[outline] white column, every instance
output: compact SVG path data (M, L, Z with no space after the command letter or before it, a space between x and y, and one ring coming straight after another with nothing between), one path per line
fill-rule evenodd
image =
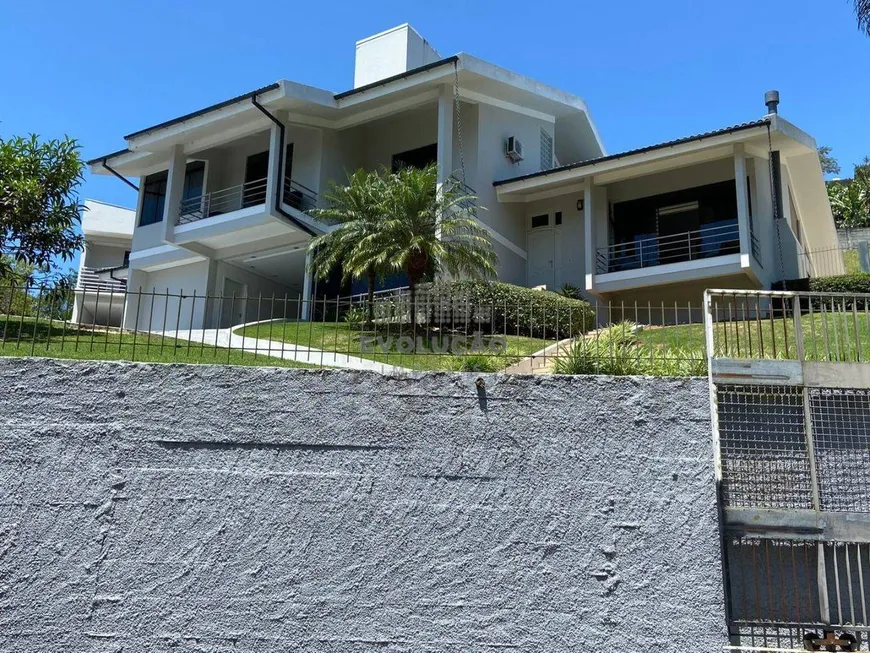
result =
M584 194L584 210L583 214L584 220L585 262L585 284L586 290L593 290L597 256L596 245L596 231L594 222L593 199L593 192L592 177L587 177L585 181Z
M437 149L438 180L439 184L444 182L453 172L453 163L452 159L453 145L454 99L452 87L445 85L441 90L438 100Z
M179 214L186 172L187 158L183 150L183 145L175 145L172 150L169 165L167 185L164 207L163 220L163 243L174 243L174 231L177 218Z
M145 295L148 277L145 271L130 268L128 273L127 286L127 293L125 299L124 311L122 321L122 328L129 330L133 330L139 328L139 315L147 315L150 309L151 295Z
M749 207L746 181L747 177L746 156L743 144L735 144L734 149L734 165L736 192L738 225L739 233L741 260L741 267L748 268L751 264L751 244L749 218Z
M312 276L311 269L312 251L307 250L305 260L305 266L302 297L301 318L302 321L308 321L309 319L312 300L311 294L313 281Z
M284 150L286 146L282 148L280 128L275 123L271 123L269 147L269 158L266 191L267 194L265 203L267 212L273 215L277 213L276 209L277 199L276 197L278 188L282 187L283 181L286 171L283 164ZM273 112L277 119L283 121L283 112Z

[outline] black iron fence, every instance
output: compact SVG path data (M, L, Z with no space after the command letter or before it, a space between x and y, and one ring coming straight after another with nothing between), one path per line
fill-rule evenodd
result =
M451 293L431 287L419 288L412 302L408 289L378 292L371 304L366 294L351 297L306 299L288 295L229 295L155 289L120 292L61 290L20 286L0 286L0 355L150 361L352 368L394 373L415 370L441 370L526 373L695 375L706 373L701 303L590 303L547 292L527 291L521 296L481 296Z

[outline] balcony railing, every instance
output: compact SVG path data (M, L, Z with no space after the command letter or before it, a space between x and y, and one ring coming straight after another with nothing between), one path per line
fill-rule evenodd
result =
M309 212L317 207L318 197L317 193L313 190L289 177L285 177L282 197L284 204L303 212Z
M740 253L739 230L737 221L720 222L697 230L661 236L637 235L633 241L611 245L597 250L597 273L605 273L646 268L674 263L693 261L731 254Z
M245 208L265 204L267 192L267 179L263 178L225 189L210 192L203 195L182 200L180 204L177 224L181 225Z
M121 279L117 279L111 276L112 271L116 270L121 268L115 268L108 270L99 270L94 268L82 267L79 273L76 286L77 290L82 290L89 292L126 293L126 280Z

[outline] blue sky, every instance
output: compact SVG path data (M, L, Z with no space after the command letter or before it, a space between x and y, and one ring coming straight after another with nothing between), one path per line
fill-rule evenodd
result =
M763 91L776 87L782 94L781 114L831 147L846 171L870 150L870 39L858 32L849 0L732 0L714 3L701 0L627 0L622 2L528 1L352 2L307 3L248 0L152 0L140 3L103 0L5 2L0 14L0 136L35 132L48 138L68 134L80 140L87 159L124 147L122 135L284 78L338 91L352 87L355 40L408 21L445 56L463 51L586 98L609 153L755 119L764 112ZM88 177L81 195L132 207L136 198L126 186L112 177Z

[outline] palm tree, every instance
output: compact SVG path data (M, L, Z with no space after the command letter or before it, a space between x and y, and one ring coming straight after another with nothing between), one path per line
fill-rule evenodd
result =
M437 274L446 272L453 276L486 277L495 275L498 259L493 249L488 233L477 220L474 214L475 198L464 193L457 183L448 182L437 188L438 173L435 164L422 169L407 167L394 174L382 174L387 189L384 206L385 218L371 235L367 237L351 257L357 267L367 260L373 260L379 269L386 268L407 273L409 287L411 324L416 326L416 289L430 269Z
M857 16L859 29L860 29L870 36L870 0L853 0L855 11Z
M311 240L308 249L312 252L311 271L317 278L325 279L338 264L342 266L344 281L362 278L368 279L367 324L372 325L374 317L374 295L377 278L384 268L379 268L374 260L354 255L361 244L378 229L383 217L383 204L386 188L383 177L376 172L369 172L361 169L349 175L347 185L331 184L329 190L324 196L328 208L316 210L315 214L318 219L337 228Z

